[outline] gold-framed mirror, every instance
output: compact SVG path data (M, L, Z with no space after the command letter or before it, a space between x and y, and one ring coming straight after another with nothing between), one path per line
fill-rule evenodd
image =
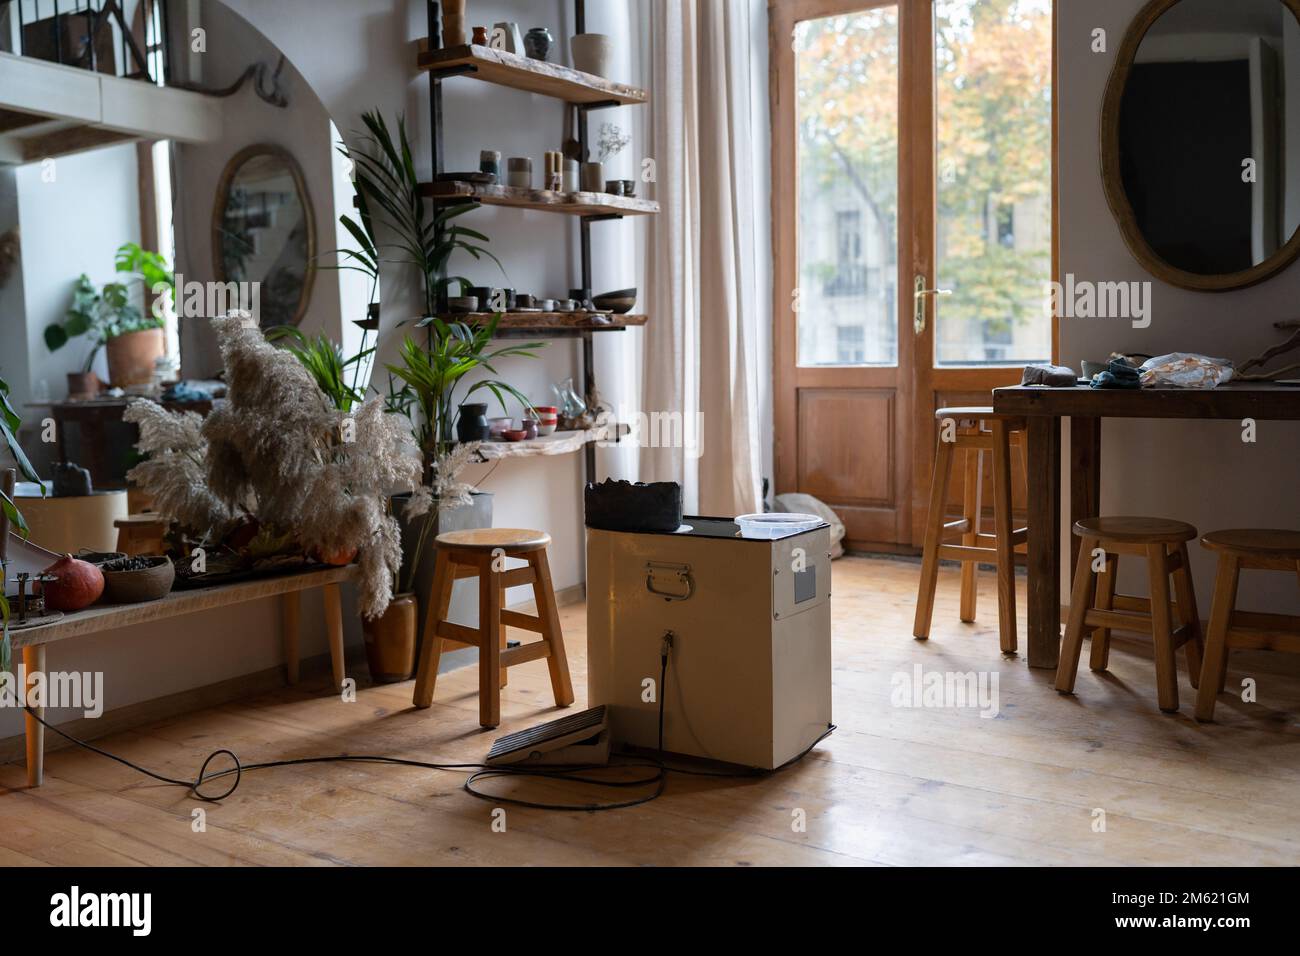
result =
M1223 291L1250 286L1274 275L1300 257L1300 0L1151 0L1139 13L1123 38L1106 88L1101 115L1101 166L1105 195L1130 251L1153 276L1179 287L1204 291Z
M261 328L300 324L308 306L315 274L316 237L312 205L301 167L289 152L273 144L258 144L241 149L226 165L217 188L212 219L211 237L214 274L221 283L258 283L255 301Z

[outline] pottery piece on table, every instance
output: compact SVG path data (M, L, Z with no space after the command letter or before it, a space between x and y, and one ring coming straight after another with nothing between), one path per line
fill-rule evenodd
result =
M457 297L449 297L447 301L449 311L453 313L463 314L476 313L479 309L479 299L474 296L461 296Z
M537 438L538 434L538 423L536 419L526 417L521 420L521 429L523 432L526 440L531 440Z
M445 48L465 45L467 41L465 29L465 20L466 4L465 0L444 0L442 10L442 41Z
M524 440L527 434L521 429L508 429L502 432L502 437L505 441L516 442Z
M489 432L489 440L503 440L502 436L505 431L513 427L513 419L509 417L496 417L488 420Z
M570 159L566 159L564 163L563 172L563 181L562 186L564 192L571 193L579 191L580 187L580 163L576 160Z
M621 180L623 187L623 195L634 198L636 190L636 184L635 180L627 179Z
M173 562L166 556L124 557L99 565L105 581L104 597L109 601L121 604L158 600L169 594L174 583L175 573ZM147 567L135 567L144 563Z
M489 41L486 27L480 26L473 27L472 45L487 46Z
M609 36L602 34L588 33L571 36L570 47L574 69L600 77L608 78L612 46Z
M537 304L533 295L525 293L517 293L515 297L515 308L533 308Z
M624 195L623 180L609 180L605 182L605 192L611 195L620 196Z
M489 175L493 176L493 182L500 182L502 178L501 155L500 151L490 150L482 150L480 153L480 172Z
M556 300L547 298L537 300L538 307L544 312L552 312L556 311Z
M525 51L528 57L541 61L546 61L554 39L546 27L534 27L529 30L523 40Z

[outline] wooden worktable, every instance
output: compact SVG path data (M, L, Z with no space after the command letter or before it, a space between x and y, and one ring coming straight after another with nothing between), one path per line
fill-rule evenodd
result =
M1031 667L1053 668L1057 666L1060 640L1061 498L1061 418L1070 418L1071 454L1069 505L1070 523L1098 514L1101 464L1101 422L1103 418L1300 420L1300 387L1268 383L1232 383L1213 389L1146 388L1138 390L1013 386L993 390L995 413L1026 417L1028 424L1028 662ZM1071 535L1071 569L1080 542Z
M133 604L99 605L65 615L47 625L11 630L12 646L22 650L27 685L31 683L34 674L45 672L45 647L49 644L87 635L277 596L282 598L282 631L288 684L298 682L299 648L300 593L322 587L327 633L335 686L340 688L345 676L340 584L353 578L356 565L275 576L199 589L174 591L160 600ZM29 714L25 714L26 761L29 786L40 786L43 778L44 727ZM44 707L35 709L43 717Z

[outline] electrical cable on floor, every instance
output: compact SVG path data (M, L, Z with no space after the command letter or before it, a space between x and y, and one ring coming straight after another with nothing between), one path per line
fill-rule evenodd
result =
M78 738L49 723L29 706L24 707L26 713L43 726L76 745L114 761L162 783L184 787L196 798L206 802L217 803L231 796L239 786L244 772L288 766L343 762L390 764L424 769L470 773L462 785L465 791L477 798L491 802L552 811L590 812L628 808L648 803L665 793L668 773L721 778L755 778L777 773L799 761L837 728L832 723L807 749L773 770L760 769L720 772L692 770L668 766L664 760L664 703L670 639L666 639L661 656L661 666L657 756L640 758L621 754L619 763L540 767L497 766L480 763L446 764L379 755L332 755L283 759L243 765L233 751L224 748L213 751L204 761L195 780L182 780L157 773ZM549 804L490 794L473 788L474 781L493 777L530 777L611 788L625 788L655 785L653 793L631 800L601 804ZM606 780L580 775L593 771L631 767L655 768L655 774L632 780ZM235 777L228 789L216 795L206 795L199 789L208 783L231 775ZM208 773L210 764L221 755L228 755L235 765L228 769Z

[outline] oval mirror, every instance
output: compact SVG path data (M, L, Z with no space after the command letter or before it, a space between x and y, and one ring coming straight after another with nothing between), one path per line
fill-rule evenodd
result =
M239 288L240 301L254 303L261 328L299 324L307 308L314 276L315 236L312 208L301 168L289 153L275 145L254 145L239 152L228 162L218 186L213 216L212 241L215 275L221 283L251 283Z
M1247 286L1271 276L1295 260L1300 247L1300 0L1152 0L1138 15L1122 42L1106 91L1102 113L1102 174L1107 200L1135 257L1156 277L1185 288L1219 291Z

